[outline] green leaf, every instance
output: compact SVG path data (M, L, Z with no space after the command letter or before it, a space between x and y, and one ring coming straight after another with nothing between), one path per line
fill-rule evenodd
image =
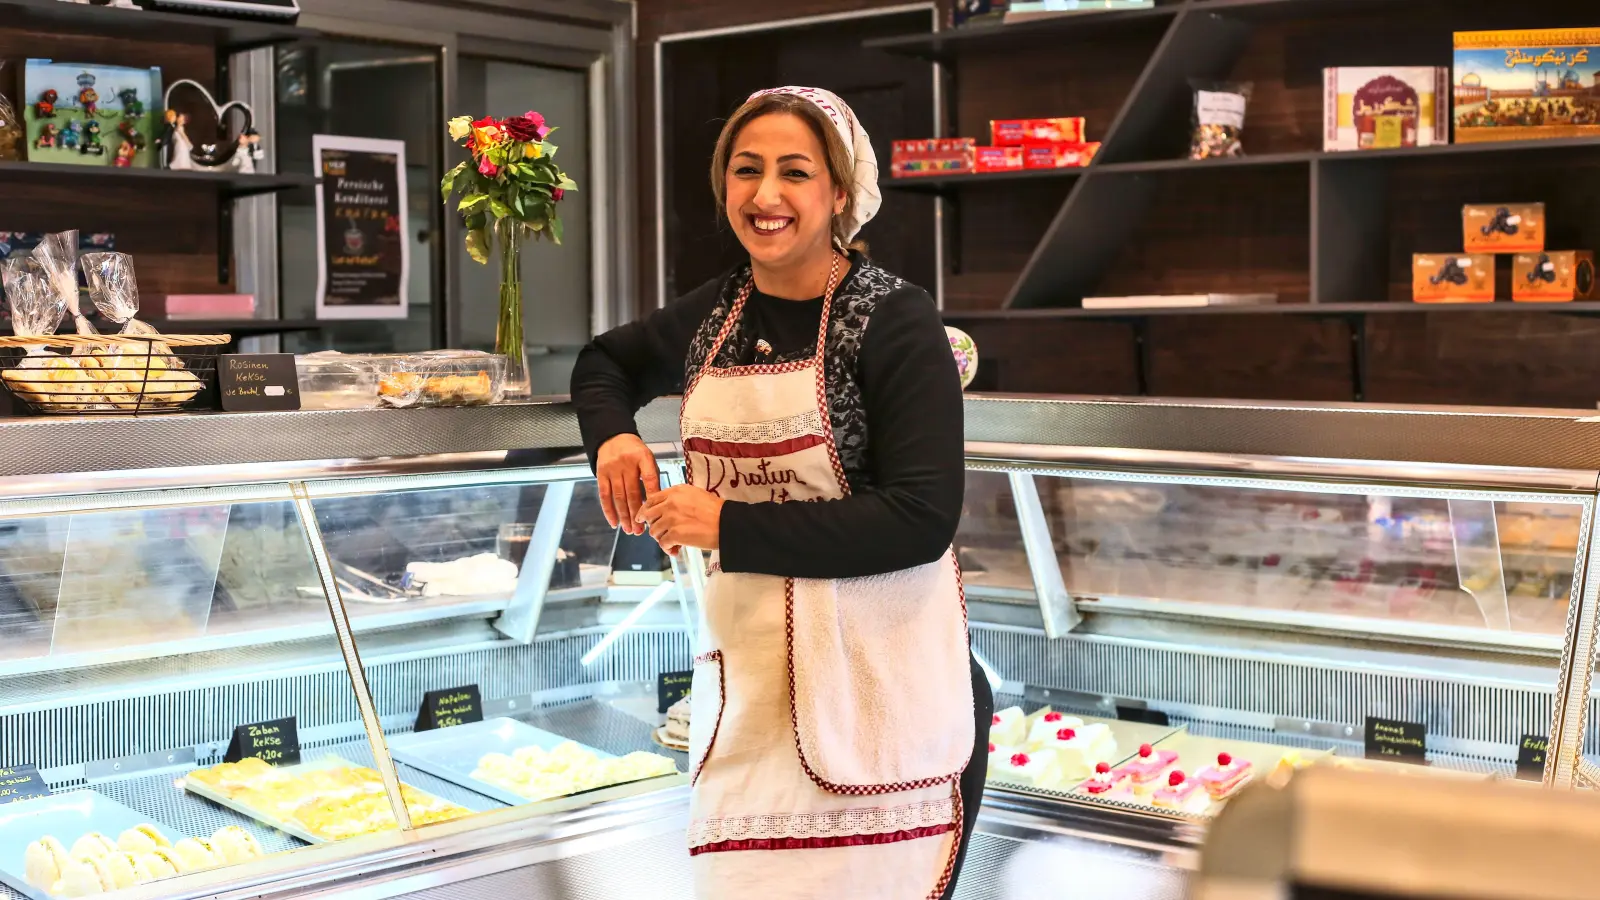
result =
M540 232L544 228L545 222L535 219L528 221L528 225L531 230L536 233Z
M483 205L488 203L490 199L487 194L479 192L474 192L465 195L458 206L458 211L465 213L470 213L478 211Z
M504 218L512 215L511 209L505 203L498 199L490 200L490 211L498 218Z
M559 176L559 186L566 191L575 191L579 190L578 185L564 174Z
M466 236L466 247L472 259L481 264L487 264L489 257L487 234L485 229L471 229Z
M560 245L562 240L563 227L559 216L552 216L549 221L549 232L555 244Z
M454 190L456 180L460 174L468 168L468 163L462 162L447 173L443 178L441 184L441 188L443 199L447 204Z
M488 217L486 212L481 211L467 216L464 223L466 228L472 230L485 230L488 226Z

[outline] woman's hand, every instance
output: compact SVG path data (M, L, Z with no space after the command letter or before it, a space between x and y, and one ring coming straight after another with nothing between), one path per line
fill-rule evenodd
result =
M596 474L601 507L609 525L633 535L642 535L644 531L640 514L647 498L655 496L660 490L659 470L654 456L639 436L634 434L619 434L602 443L597 453Z
M694 485L678 485L656 493L645 501L639 518L649 524L651 534L669 554L675 555L678 548L686 546L707 550L718 549L720 541L720 514L725 501L719 496Z

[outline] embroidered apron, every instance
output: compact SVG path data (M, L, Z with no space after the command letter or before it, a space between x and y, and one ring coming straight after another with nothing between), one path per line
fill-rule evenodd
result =
M718 553L711 556L691 701L691 772L694 782L689 840L699 900L792 900L847 896L855 900L915 900L940 897L951 878L962 822L958 779L973 752L974 728L965 606L953 552L936 562L881 576L835 580L721 572ZM753 285L744 285L702 367L685 390L681 422L689 481L734 502L827 502L850 492L834 444L824 385L824 353L838 260L823 301L816 355L794 363L717 369L713 362L740 315Z

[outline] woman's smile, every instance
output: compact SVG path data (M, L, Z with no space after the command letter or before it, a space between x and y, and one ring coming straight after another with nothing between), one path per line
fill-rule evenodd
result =
M752 228L757 234L765 237L775 235L786 230L794 221L794 217L782 216L760 215L748 214L746 217Z

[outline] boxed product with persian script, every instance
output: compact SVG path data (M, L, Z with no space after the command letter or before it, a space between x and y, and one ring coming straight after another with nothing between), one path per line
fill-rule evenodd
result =
M1024 166L1024 155L1022 147L1001 146L979 146L975 152L975 171L981 173L1023 170Z
M1449 253L1438 254L1413 254L1413 300L1420 303L1493 302L1495 289L1494 266L1495 256L1488 254Z
M1594 299L1595 292L1594 254L1590 251L1549 251L1545 252L1516 254L1513 261L1512 300L1520 302L1565 302Z
M1002 120L990 120L992 144L999 146L1011 145L1016 146L1037 142L1059 142L1074 143L1083 141L1085 121L1083 117L1057 117Z
M1454 33L1453 112L1456 143L1600 135L1600 31L1600 27L1531 30L1462 32Z
M1339 67L1324 69L1324 151L1338 151L1423 146L1448 142L1449 131L1447 97L1450 70L1442 67Z
M933 138L929 139L899 140L892 142L891 175L897 178L970 173L974 171L975 138Z
M1476 253L1515 253L1539 251L1545 249L1545 205L1541 203L1523 203L1519 204L1470 204L1463 207L1463 250Z

